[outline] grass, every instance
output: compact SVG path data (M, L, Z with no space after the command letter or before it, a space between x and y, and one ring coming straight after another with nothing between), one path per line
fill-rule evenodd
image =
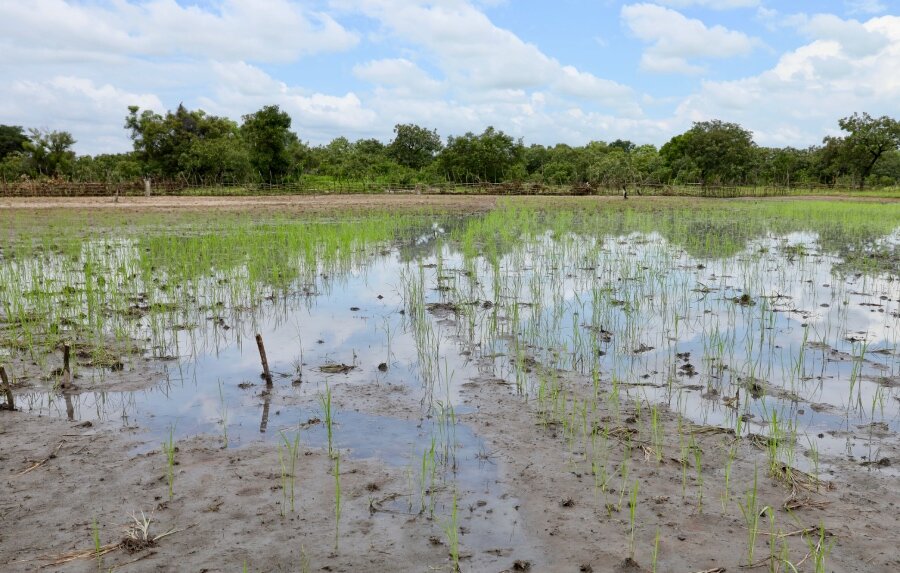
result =
M166 477L168 488L168 494L170 501L174 496L175 467L176 463L175 456L177 449L174 436L175 428L173 424L169 431L169 436L167 440L162 443L162 450L166 459Z
M322 409L324 422L326 430L327 437L328 455L334 457L335 455L335 451L333 445L333 423L332 400L331 388L326 381L325 387L325 391L319 395L319 402Z
M334 552L338 553L339 548L340 528L340 523L343 506L340 473L340 453L338 452L333 456L334 466L333 464L334 487L334 509L335 525L334 548Z
M826 560L831 551L833 544L826 541L826 529L820 524L818 528L818 535L814 537L808 535L805 539L809 549L808 555L810 555L813 567L815 573L826 573Z
M221 379L218 382L220 405L220 415L222 427L223 448L227 448L229 443L228 438L228 413L227 404L224 393L223 385Z
M636 514L638 499L639 482L636 479L631 490L629 500L629 525L630 523L629 546L630 556L633 560L635 553L635 544L634 540L635 532Z
M444 526L444 532L446 536L450 555L451 563L454 571L460 571L459 562L460 558L459 547L459 531L458 518L457 495L454 491L451 506L451 512L448 520Z
M758 474L755 470L752 488L746 492L743 502L739 504L747 529L747 565L752 565L755 551L756 543L759 531L759 518L766 512L771 510L767 507L761 508L758 499Z
M102 571L103 565L103 546L100 539L100 530L98 522L95 516L92 522L91 535L95 551L97 561L98 569Z
M295 510L296 467L300 452L300 434L298 430L294 435L292 440L284 431L280 433L281 440L278 447L278 451L279 463L281 471L281 481L282 497L281 512L283 518L285 514L285 507L290 503L290 510L293 514Z

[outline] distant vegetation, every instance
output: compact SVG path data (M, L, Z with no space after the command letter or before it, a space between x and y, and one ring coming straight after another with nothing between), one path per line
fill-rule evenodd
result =
M479 134L469 133L444 139L434 130L411 124L397 124L392 141L364 139L353 142L342 136L320 147L306 144L291 129L291 117L277 106L266 106L237 122L180 106L164 115L130 106L125 124L133 142L133 152L77 156L72 149L76 139L66 131L25 130L19 126L0 125L0 182L49 179L117 183L149 177L158 181L178 181L190 185L287 184L306 181L329 182L364 182L377 186L401 186L453 183L515 183L622 190L634 187L664 185L805 187L810 186L871 187L900 185L900 120L856 113L839 121L842 137L826 137L822 144L804 149L756 146L749 131L738 125L717 120L700 122L659 148L625 140L593 141L583 146L527 144L490 126Z

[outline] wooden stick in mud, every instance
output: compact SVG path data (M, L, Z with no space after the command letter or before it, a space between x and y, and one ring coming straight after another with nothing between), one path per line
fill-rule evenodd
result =
M7 402L8 409L11 411L15 410L13 393L12 392L8 377L4 366L0 365L0 380L2 380L3 387Z
M267 387L271 387L273 383L271 374L270 372L264 345L261 335L257 333L256 336L256 340L259 352L263 370L263 375L266 381Z

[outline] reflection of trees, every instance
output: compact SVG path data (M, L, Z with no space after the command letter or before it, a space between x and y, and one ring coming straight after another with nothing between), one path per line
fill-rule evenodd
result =
M456 225L450 232L457 244L478 245L478 255L499 259L521 245L549 232L556 236L567 233L588 237L615 237L655 232L696 259L711 260L729 258L746 249L748 243L768 236L804 232L817 234L821 251L844 258L842 269L855 272L898 271L897 245L878 245L884 238L900 228L900 209L889 205L861 204L840 204L824 202L781 202L728 204L718 203L713 205L694 202L672 202L663 204L628 207L606 203L581 209L574 205L570 208L550 209L504 207L477 218L467 219L465 225Z
M398 248L400 262L406 263L429 257L434 254L439 239L446 240L465 230L473 219L478 219L482 215L472 215L464 216L454 216L434 217L432 221L423 222L421 226L413 227L408 235L400 240Z

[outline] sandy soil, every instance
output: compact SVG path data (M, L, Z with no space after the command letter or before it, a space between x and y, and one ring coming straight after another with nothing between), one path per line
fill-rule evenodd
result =
M55 198L51 197L0 197L0 210L47 210L51 209L141 211L220 210L227 211L250 211L327 212L336 210L433 209L470 212L492 209L503 196L491 195L436 195L390 194L364 195L360 194L312 195L206 197L156 196L152 197L122 197L117 201L108 197ZM769 198L764 200L789 201L797 200L852 201L888 203L900 202L900 198L854 197L847 196L794 196ZM560 203L584 201L585 197L549 196L515 196L520 200L538 203ZM633 196L628 200L634 202L703 200L696 198L674 197ZM596 201L623 201L619 196L599 196L590 198ZM764 199L748 197L737 199L743 201L758 201ZM728 201L723 199L708 199L715 202Z
M181 197L177 196L137 197L123 197L117 202L107 197L56 198L40 197L14 198L0 198L0 210L13 209L96 209L130 211L142 211L203 210L287 210L293 212L318 212L338 210L431 209L470 211L491 209L495 204L497 197L484 195L464 195L458 196L434 195L394 194L362 195L346 194L339 195L238 196L234 197Z

